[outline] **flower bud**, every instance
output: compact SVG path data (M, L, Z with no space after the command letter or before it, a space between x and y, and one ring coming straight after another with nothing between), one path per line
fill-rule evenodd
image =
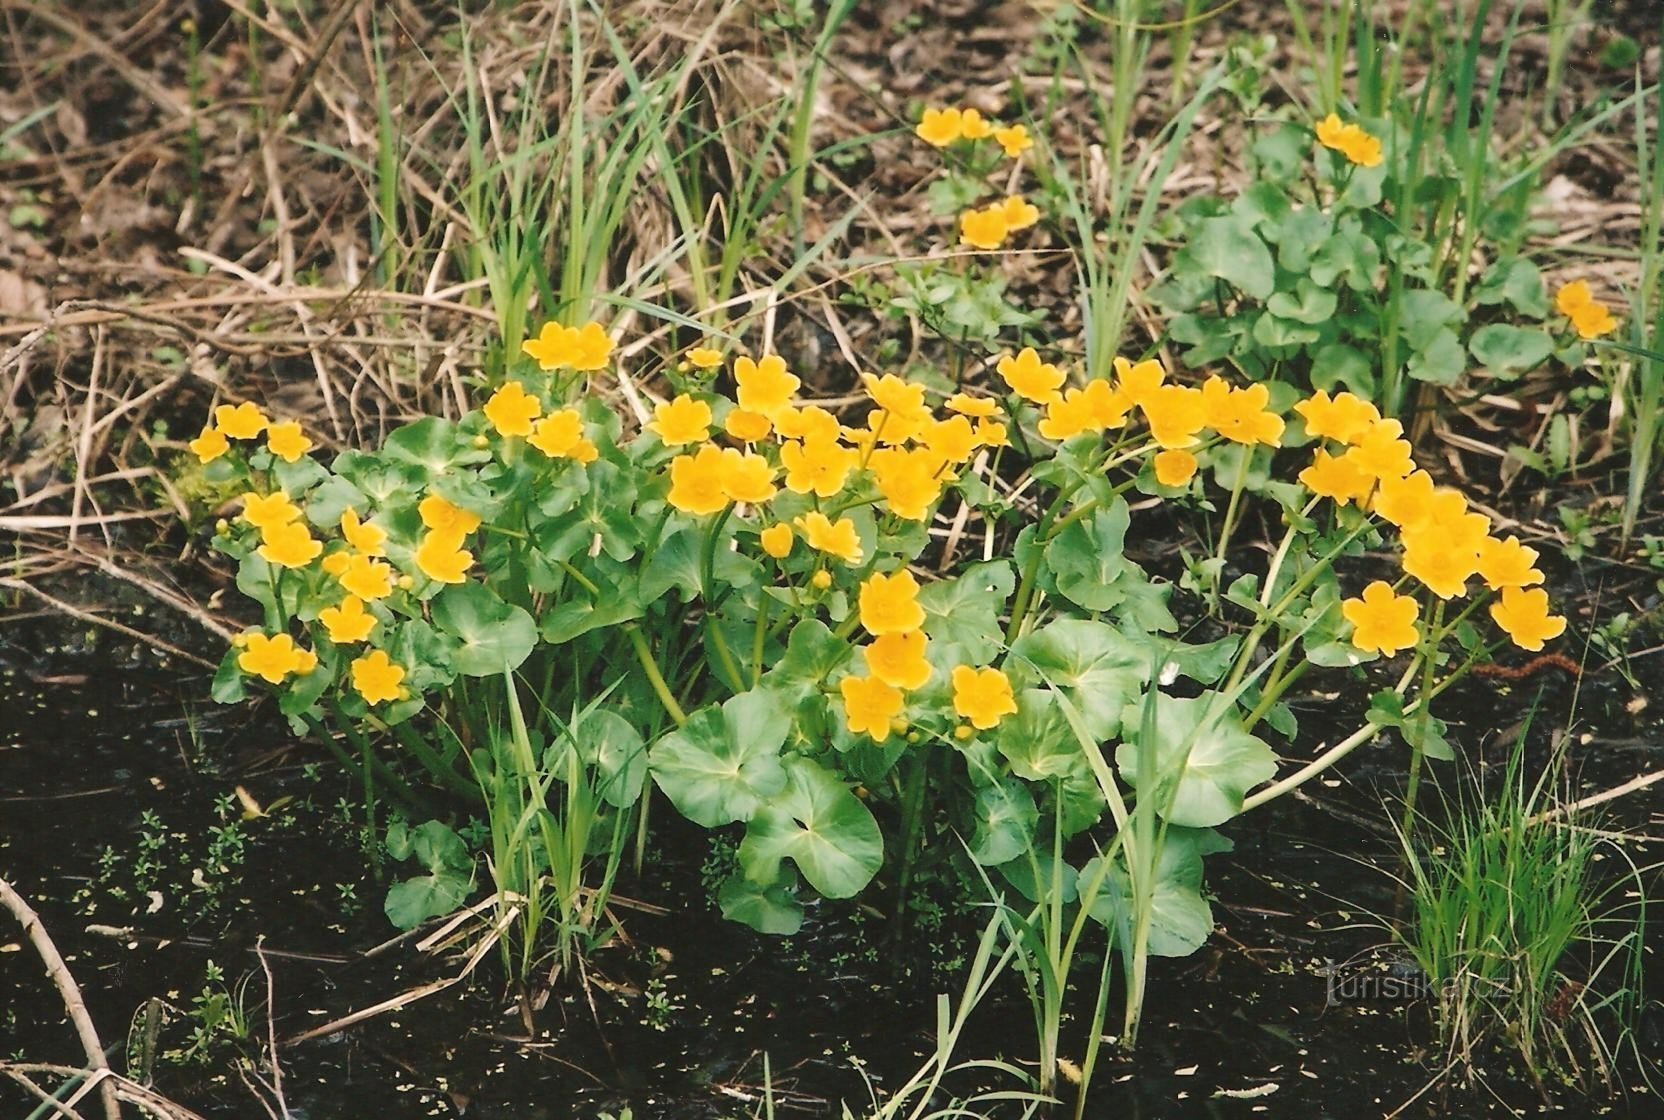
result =
M832 576L827 570L821 569L814 572L811 578L812 585L815 589L824 591L830 588L832 584Z
M961 724L955 728L954 733L955 740L962 742L968 741L974 737L976 733L974 728L967 724Z
M909 722L904 716L897 716L891 722L891 727L892 733L902 736L908 736Z
M228 520L224 518L219 518L215 524L215 532L219 535L224 535L229 532L230 524Z
M397 581L397 586L402 590L409 590L414 586L414 581L412 577L408 575L401 575Z
M483 434L479 434L474 437L472 442L474 448L482 450L490 446L488 437Z

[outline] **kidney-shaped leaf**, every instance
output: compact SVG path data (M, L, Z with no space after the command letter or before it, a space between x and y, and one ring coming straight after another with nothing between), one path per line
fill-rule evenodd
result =
M794 757L786 761L788 784L784 794L763 804L750 821L738 852L741 865L750 879L768 884L779 879L781 860L792 859L806 881L825 897L840 898L855 896L873 877L882 863L883 843L878 825L865 805L832 773L810 759Z
M1140 797L1152 798L1163 818L1173 824L1194 827L1215 826L1241 813L1243 794L1276 773L1276 756L1269 746L1243 729L1236 715L1221 704L1215 713L1211 696L1191 699L1162 696L1154 700L1153 743L1144 743L1143 702L1128 707L1125 731L1128 739L1117 749L1116 758L1122 777L1137 789ZM1153 788L1141 788L1141 750L1153 750Z
M779 755L792 720L776 694L764 689L755 689L728 700L721 708L709 707L694 713L682 727L662 738L650 753L649 765L655 782L686 818L706 827L716 827L737 821L749 821L761 805L781 792L787 780Z
M517 668L530 653L537 640L537 627L530 615L521 608L505 602L484 585L473 583L451 585L433 599L432 618L440 630L456 638L459 644L452 656L452 669L465 676L489 676Z
M1123 709L1148 681L1154 659L1148 647L1097 621L1061 618L1017 640L1006 665L1021 682L1056 687L1081 711L1087 732L1101 742L1118 733Z
M1149 951L1153 956L1176 957L1189 955L1204 944L1213 927L1211 907L1201 892L1204 855L1230 849L1230 843L1210 830L1171 827L1163 832L1161 849L1154 862L1149 901ZM1129 935L1134 920L1133 893L1125 865L1117 857L1089 908L1090 915L1115 931L1117 936ZM1083 885L1093 882L1099 872L1101 856L1088 862L1081 870L1078 881Z

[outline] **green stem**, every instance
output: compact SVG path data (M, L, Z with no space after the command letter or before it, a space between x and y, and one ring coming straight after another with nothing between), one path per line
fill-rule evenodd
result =
M1420 694L1427 698L1417 714L1417 732L1411 742L1411 757L1400 834L1407 838L1411 836L1424 751L1423 746L1430 716L1430 701L1437 650L1443 635L1444 600L1439 600L1434 608L1433 619L1424 636L1420 653L1422 668Z
M649 647L645 637L635 622L625 624L624 629L640 664L650 684L665 710L679 728L687 722L687 716L669 688Z

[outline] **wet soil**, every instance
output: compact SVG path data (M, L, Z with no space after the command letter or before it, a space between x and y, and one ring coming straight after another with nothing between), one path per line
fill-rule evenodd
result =
M0 872L34 900L82 986L117 1068L149 1068L158 1088L208 1118L258 1115L237 1062L262 1056L269 1028L280 1040L462 969L462 954L420 954L382 918L374 845L363 842L362 805L325 757L260 710L213 706L197 667L41 620L0 629ZM956 969L984 916L943 893L938 916L896 945L882 919L855 907L820 905L798 938L766 938L720 919L701 880L710 847L703 834L663 829L642 876L621 883L623 938L594 954L582 985L566 979L527 1028L493 954L456 987L326 1037L280 1048L285 1100L294 1117L597 1117L629 1106L636 1117L750 1117L763 1107L764 1058L777 1114L832 1115L904 1080L932 1048L936 993L959 994ZM1330 1004L1324 966L1338 961L1355 975L1392 969L1398 957L1380 916L1393 912L1392 842L1384 827L1402 781L1403 746L1381 742L1354 756L1333 779L1226 826L1236 850L1208 861L1217 930L1194 957L1155 962L1139 1051L1127 1059L1106 1048L1087 1114L1159 1118L1299 1115L1317 1117L1534 1115L1659 1115L1640 1066L1625 1072L1618 1095L1531 1086L1502 1051L1483 1057L1484 1084L1440 1083L1427 1001L1368 992ZM1638 658L1633 684L1613 672L1576 681L1553 669L1519 683L1477 679L1443 708L1470 774L1499 766L1528 706L1540 757L1552 735L1572 734L1567 788L1579 796L1659 765L1659 708L1636 700L1664 695ZM80 1051L36 962L14 930L0 931L0 1054L71 1060ZM250 1037L180 1063L149 1057L190 1047L190 1007L212 962L248 1015ZM978 1012L959 1057L1001 1058L1032 1068L1033 1033L1014 979ZM1286 753L1304 757L1358 713L1351 691L1300 701L1301 739ZM1611 824L1658 832L1660 799L1643 796L1614 805ZM1645 1018L1640 1038L1655 1061L1664 1047L1657 1018ZM0 1087L0 1114L27 1116L26 1102ZM1078 1016L1063 1051L1078 1062L1082 1042ZM244 821L239 787L268 814ZM1645 842L1625 845L1638 864L1658 858ZM146 1047L146 1009L164 1024ZM1565 731L1575 690L1580 720ZM987 1082L949 1083L960 1094Z

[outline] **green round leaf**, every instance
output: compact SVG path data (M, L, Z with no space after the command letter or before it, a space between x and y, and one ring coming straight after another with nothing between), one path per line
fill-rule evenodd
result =
M525 610L504 602L482 584L465 583L447 587L432 600L433 620L440 630L456 638L459 644L451 657L454 671L467 676L488 676L517 668L531 652L537 641L537 626Z
M708 828L751 819L763 803L781 792L788 780L778 755L791 725L790 715L774 692L756 688L727 701L721 708L709 707L694 713L683 727L663 737L650 752L650 770L657 785L685 817Z
M853 897L873 878L882 863L883 841L878 825L865 805L832 773L811 760L798 756L787 760L788 785L783 794L762 805L750 821L737 855L748 878L761 882L777 881L782 859L791 859L808 883L827 898Z
M1240 813L1245 792L1276 774L1276 756L1268 745L1246 732L1234 712L1214 703L1215 694L1187 700L1153 693L1150 702L1154 704L1153 720L1144 718L1144 701L1129 706L1125 718L1127 739L1116 751L1116 761L1124 780L1138 789L1140 798L1152 798L1163 818L1173 824L1200 828L1220 824ZM1153 731L1154 743L1144 741L1147 723ZM1152 767L1153 783L1147 783L1146 767ZM1153 757L1140 758L1145 750L1153 750Z

